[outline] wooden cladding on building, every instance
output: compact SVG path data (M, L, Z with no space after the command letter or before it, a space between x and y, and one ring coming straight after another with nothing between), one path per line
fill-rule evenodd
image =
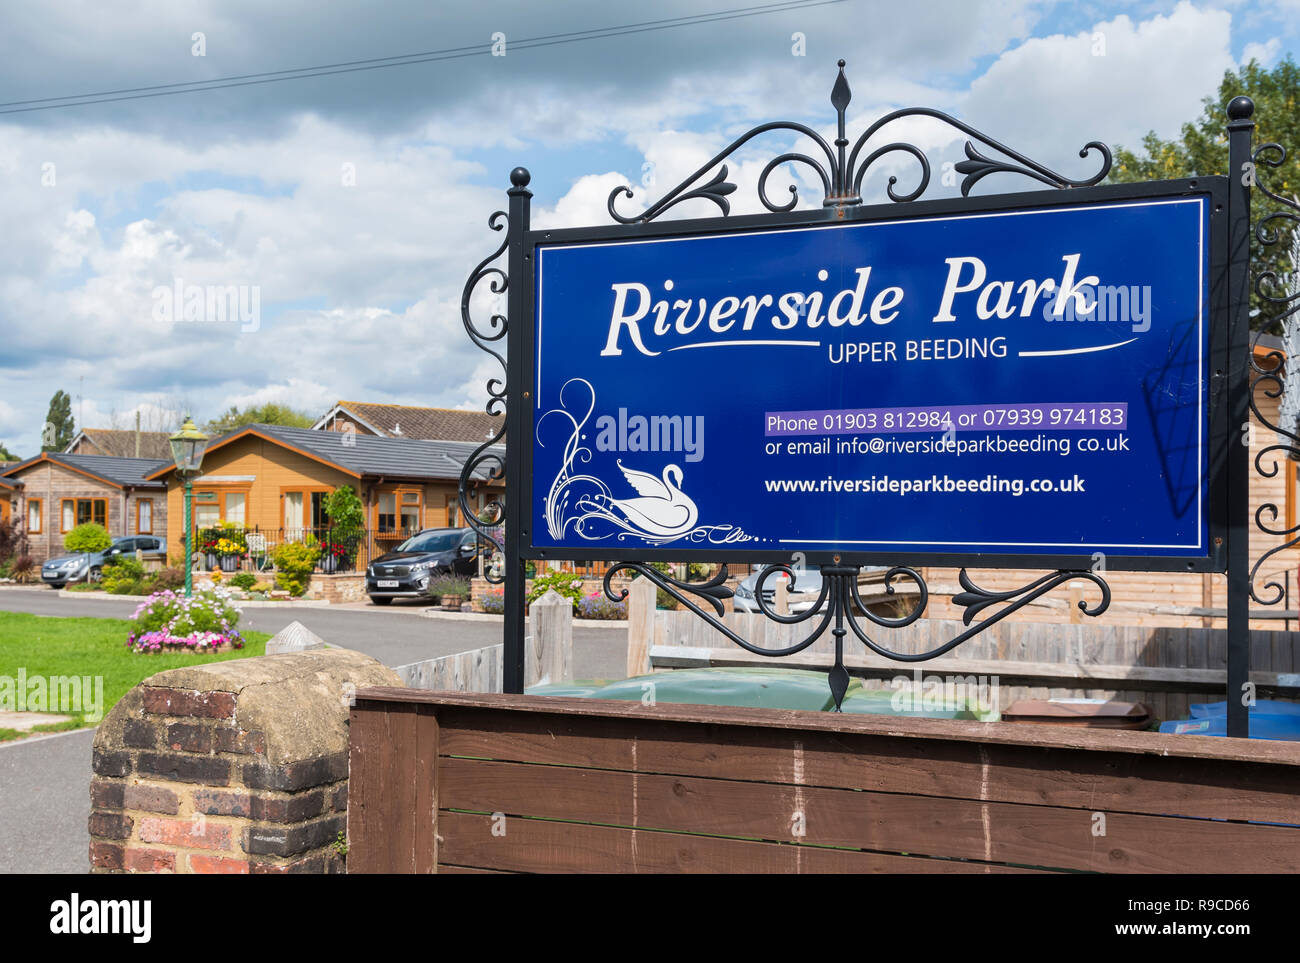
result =
M1295 872L1300 870L1300 745L1255 741L1245 747L1209 738L1019 725L761 710L363 688L352 710L348 837L350 872L839 872L980 873L1090 871L1115 872Z

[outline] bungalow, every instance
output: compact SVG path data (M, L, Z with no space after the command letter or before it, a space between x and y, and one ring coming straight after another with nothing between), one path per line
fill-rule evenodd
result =
M463 464L477 446L467 442L429 441L256 424L246 426L210 442L203 457L202 474L193 480L193 524L196 531L230 522L260 533L269 545L321 534L330 526L323 499L345 484L357 492L364 506L366 536L359 562L389 550L413 532L429 527L464 525L458 501L458 483ZM168 509L173 518L183 518L184 485L170 462L151 472L149 481L166 485ZM482 508L494 497L482 471L476 477L484 483L474 497L474 509ZM173 547L180 550L185 536L182 525L174 527L172 537Z
M167 432L86 428L79 430L64 450L68 454L101 455L128 458L139 458L157 460L168 460L172 457Z
M20 483L0 476L0 524L7 523L12 516L13 503L17 490L21 487ZM0 466L1 470L8 466Z
M92 521L104 525L112 536L147 534L166 537L167 510L164 484L145 478L165 463L159 460L47 452L0 470L0 491L9 490L13 512L24 521L31 557L38 563L64 552L63 536L79 524Z
M313 425L313 429L397 438L481 443L496 434L502 425L502 417L490 415L481 409L473 410L447 409L345 401L340 400Z

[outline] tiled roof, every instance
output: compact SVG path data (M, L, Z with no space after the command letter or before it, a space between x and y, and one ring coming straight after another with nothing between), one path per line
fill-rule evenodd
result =
M466 460L477 447L478 443L437 441L343 433L261 424L252 424L212 440L208 449L214 449L248 433L255 433L359 475L395 479L424 479L457 480ZM491 450L504 458L504 446L496 445ZM475 478L486 478L486 472L478 471Z
M58 452L47 452L2 470L4 474L11 477L23 470L42 461L47 461L66 466L119 486L161 488L163 483L146 481L144 477L171 463L170 460L125 458L99 455L75 455Z
M390 437L423 440L482 443L498 431L502 425L502 416L492 416L481 410L467 410L339 401L333 409L316 424L316 428L324 427L338 410L351 415L380 434Z
M90 429L81 430L68 447L75 445L82 436L97 450L99 454L125 458L134 458L136 454L136 432L132 430ZM171 459L171 454L168 439L168 433L156 431L140 431L139 436L140 445L139 450L141 459Z

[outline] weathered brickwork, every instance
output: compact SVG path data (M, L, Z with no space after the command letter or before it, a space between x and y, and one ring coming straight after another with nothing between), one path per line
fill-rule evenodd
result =
M395 674L369 657L344 649L328 649L220 663L159 673L130 691L105 719L96 736L92 764L89 860L92 872L197 873L224 874L341 872L346 868L340 836L346 832L348 685L401 685Z

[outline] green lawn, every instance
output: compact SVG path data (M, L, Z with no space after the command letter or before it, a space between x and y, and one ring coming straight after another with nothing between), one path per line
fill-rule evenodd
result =
M246 632L244 649L215 655L171 653L149 655L135 654L125 646L130 623L121 619L44 617L20 613L0 612L0 686L6 686L12 692L20 670L25 670L26 678L62 676L103 677L103 715L128 691L145 678L170 668L262 655L269 637L266 633ZM99 720L88 720L84 711L66 723L38 726L33 731L50 732L96 725ZM28 733L0 727L0 741L16 739Z

